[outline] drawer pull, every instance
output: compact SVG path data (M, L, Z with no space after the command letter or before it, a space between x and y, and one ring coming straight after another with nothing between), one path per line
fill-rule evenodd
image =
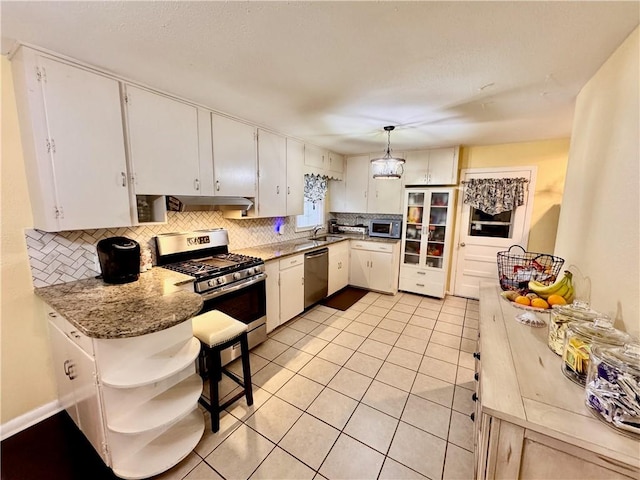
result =
M425 287L425 284L416 283L416 286L423 287Z
M475 381L478 381L479 379L479 375L476 371L476 373L474 373L474 377Z
M48 316L52 318L57 318L57 314L54 312L50 312L49 311Z
M473 355L474 358L478 360L480 360L480 352L474 352Z
M474 392L471 397L472 401L476 402L478 399L477 394Z
M474 412L470 414L470 417L471 421L475 422L475 412Z
M426 272L420 271L415 272L419 275L426 275Z
M80 339L81 337L81 335L76 331L70 331L70 335L74 337L76 339Z

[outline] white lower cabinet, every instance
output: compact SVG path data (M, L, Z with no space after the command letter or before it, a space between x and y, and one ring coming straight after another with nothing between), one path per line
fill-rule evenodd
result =
M293 256L287 257L279 261L280 270L279 274L280 294L280 324L281 324L300 314L304 309L304 254L300 254Z
M195 371L195 360L200 349L199 342L193 336L190 320L164 330L137 337L108 339L89 338L76 331L72 325L59 315L51 310L49 325L60 400L62 404L105 462L119 477L132 479L145 478L164 472L186 457L196 446L204 431L203 416L197 405L202 389L202 381Z
M356 240L351 240L351 250L349 274L349 281L351 285L387 293L397 293L398 287L399 253L398 244Z
M269 333L280 325L280 292L279 277L280 271L279 260L265 261L265 272L267 276L265 288L266 288L266 314L267 318L266 323L267 333Z
M349 242L340 242L329 246L328 269L328 291L327 295L331 295L341 289L347 286L349 282Z

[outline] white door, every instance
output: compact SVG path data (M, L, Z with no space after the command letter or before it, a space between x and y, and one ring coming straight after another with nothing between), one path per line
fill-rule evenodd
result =
M304 199L303 195L304 185L304 176L303 172L304 162L304 143L295 140L287 137L286 142L286 158L287 163L286 167L287 175L287 193L286 206L287 216L300 215L304 213Z
M367 193L368 187L369 159L368 155L350 157L346 160L345 193L345 212L367 212Z
M464 169L461 174L462 183L471 179L494 178L518 178L523 177L528 180L525 190L524 204L511 211L492 216L479 211L463 203L464 189L458 197L457 210L456 241L454 245L454 261L452 269L454 295L479 299L479 283L486 280L498 282L497 265L497 252L506 250L512 245L519 245L527 249L528 240L535 185L536 167L518 167L520 168Z
M369 276L370 272L369 268L370 252L363 250L352 249L350 254L349 279L349 283L354 286L368 288L369 286Z

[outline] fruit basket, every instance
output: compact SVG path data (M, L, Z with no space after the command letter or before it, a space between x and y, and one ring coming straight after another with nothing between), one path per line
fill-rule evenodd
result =
M558 277L565 259L548 254L544 254L532 252L528 252L522 247L518 245L513 245L506 251L497 252L497 262L499 279L502 290L512 290L525 294L529 292L528 286L530 281L536 281L544 285L550 285L554 283Z

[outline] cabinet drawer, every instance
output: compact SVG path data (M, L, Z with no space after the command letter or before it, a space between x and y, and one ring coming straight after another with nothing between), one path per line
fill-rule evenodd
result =
M49 320L53 322L63 333L90 356L94 356L93 339L82 333L62 316L52 309L48 309L47 313Z
M438 271L431 269L407 268L403 266L401 269L400 276L408 280L414 280L422 283L429 282L444 282L445 278L444 272Z
M352 241L351 248L358 250L376 251L380 252L391 253L393 252L393 244L376 242L356 241Z
M442 287L440 283L431 281L427 279L415 279L403 277L399 277L399 290L407 291L429 296L435 296L440 298L441 296Z
M304 264L304 253L299 255L292 256L283 259L279 261L280 270L285 270L285 269Z

